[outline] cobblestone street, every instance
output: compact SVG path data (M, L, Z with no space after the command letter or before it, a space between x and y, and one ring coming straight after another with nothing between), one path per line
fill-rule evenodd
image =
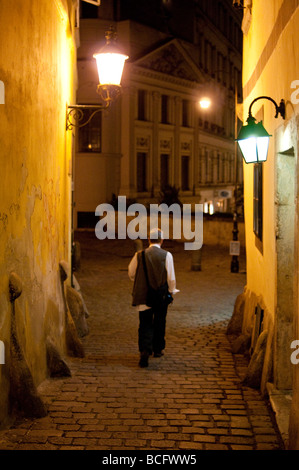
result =
M127 266L134 252L133 241L98 241L92 232L79 232L76 236L81 245L81 267L75 274L80 286L90 315L88 321L90 332L83 340L86 358L66 358L73 377L47 380L39 386L39 391L48 408L48 415L43 419L26 420L5 431L0 431L0 449L45 449L170 450L267 450L283 449L270 408L258 391L242 386L241 378L247 364L243 355L233 355L225 332L237 295L241 293L246 282L244 257L240 257L240 271L237 275L230 272L230 257L227 250L203 246L202 271L191 271L191 252L184 251L182 243L168 242L162 246L173 253L179 293L168 311L165 355L160 358L150 358L149 367L144 369L138 367L139 355L137 345L138 315L131 305L132 284L128 277Z

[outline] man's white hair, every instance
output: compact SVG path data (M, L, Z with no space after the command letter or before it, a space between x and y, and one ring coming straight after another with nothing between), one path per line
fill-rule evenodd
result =
M151 230L149 235L149 239L154 241L155 240L159 241L164 239L164 235L162 230L158 228L155 228Z

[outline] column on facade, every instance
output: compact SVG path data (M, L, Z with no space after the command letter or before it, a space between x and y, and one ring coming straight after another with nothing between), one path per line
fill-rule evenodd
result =
M234 153L233 152L230 156L231 164L230 162L231 168L231 182L235 184L238 180L238 160L237 163L237 168L236 165L236 157Z
M200 166L199 145L199 133L198 116L196 107L195 106L194 113L194 138L193 159L193 181L194 195L196 196L200 194L199 186L200 182L200 171L199 164Z
M154 196L158 196L160 192L159 175L159 164L160 160L159 149L159 127L160 113L160 109L161 93L154 91L152 95L153 103L152 101L153 125L153 131L152 154L152 166L151 170L152 178L152 191Z
M243 159L239 152L238 151L237 157L238 161L237 176L237 183L239 184L243 184Z
M220 167L219 171L220 181L221 182L223 183L225 178L224 176L225 170L225 152L221 152L220 159Z
M174 185L175 183L175 174L174 176L175 168L175 164L174 160L175 156L175 128L173 128L171 136L170 147L169 177L169 181L170 185ZM170 114L169 116L170 124L174 125L176 119L175 115L176 111L175 101L176 101L174 96L170 96L169 99L169 104Z
M234 182L235 176L234 178L235 172L235 167L233 155L232 153L228 152L227 155L228 176L228 178L227 182L231 184L232 183Z
M180 162L181 157L180 142L181 119L181 114L182 100L180 96L175 96L175 118L174 122L175 126L174 137L174 184L177 188L181 186L180 176L181 160Z
M228 155L227 157L227 152L224 152L223 155L223 182L226 183L228 182L228 168L227 161Z
M137 91L135 87L123 87L122 93L121 114L121 151L122 155L121 164L121 175L120 194L129 197L134 197L136 192L136 161L134 135L134 124L136 112L136 101Z
M215 150L212 150L212 159L213 163L212 178L212 183L215 184L218 182L218 161L217 150L213 149Z
M206 184L210 182L210 163L209 148L205 147L204 153L205 167L205 182Z
M204 147L201 147L199 151L200 153L200 158L201 174L200 183L203 184L206 182L206 172L207 172L205 156L205 151Z
M211 183L212 181L212 153L211 149L206 149L207 168L207 182Z

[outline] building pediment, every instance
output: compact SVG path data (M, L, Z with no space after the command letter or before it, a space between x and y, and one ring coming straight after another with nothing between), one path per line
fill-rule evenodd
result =
M134 60L134 65L146 69L181 79L200 83L204 81L204 76L193 60L180 44L178 40L175 39L162 46L154 50L135 61Z

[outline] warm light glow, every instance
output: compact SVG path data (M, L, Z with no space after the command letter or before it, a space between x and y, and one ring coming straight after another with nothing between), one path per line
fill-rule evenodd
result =
M247 120L248 124L246 126L242 126L238 136L237 141L246 163L254 163L265 162L267 158L270 134L266 131L261 122L256 124L254 119L251 115Z
M213 215L214 213L214 205L212 201L208 201L210 202L204 202L203 212L208 214Z
M201 108L204 109L208 109L211 105L211 100L209 98L205 97L206 98L202 98L199 102Z
M102 85L120 85L121 80L125 61L129 57L125 55L120 53L100 53L98 54L94 54L94 58L96 59L99 77L99 83Z
M256 139L253 137L242 140L241 139L238 143L240 147L242 153L246 162L247 163L251 163L256 162Z
M259 161L265 161L267 160L267 156L269 144L269 137L260 137L256 139L257 141L257 150L259 158Z
M246 163L263 162L267 160L267 156L269 141L269 137L251 137L238 142Z

